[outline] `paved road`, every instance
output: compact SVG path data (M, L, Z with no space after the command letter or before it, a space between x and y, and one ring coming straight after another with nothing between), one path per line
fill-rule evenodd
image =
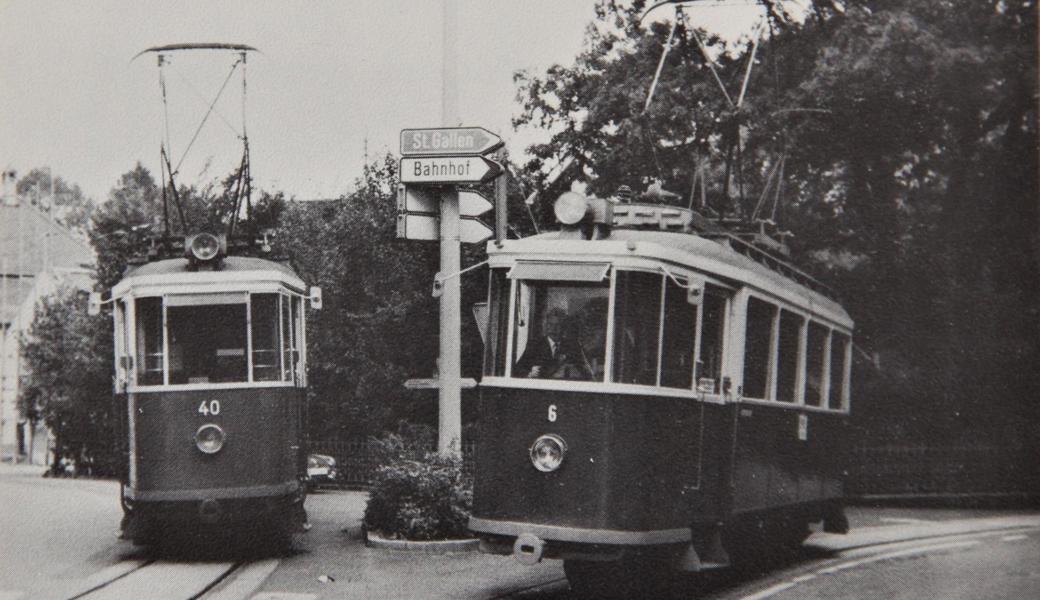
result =
M559 560L526 567L511 558L466 553L427 555L365 547L359 527L366 496L358 492L325 491L307 498L313 530L297 539L297 550L290 556L249 559L191 555L168 562L116 538L119 520L118 487L114 482L41 479L38 472L0 465L0 600L72 597L87 584L115 574L126 574L122 584L108 588L103 597L140 597L142 589L154 592L151 597L182 597L169 586L177 580L198 591L219 577L225 577L201 597L205 600L305 600L331 598L508 598L571 599ZM848 511L855 532L849 536L814 535L800 556L753 571L719 574L689 579L681 597L720 600L752 600L804 598L1005 598L1040 597L1040 514L993 511L859 508Z

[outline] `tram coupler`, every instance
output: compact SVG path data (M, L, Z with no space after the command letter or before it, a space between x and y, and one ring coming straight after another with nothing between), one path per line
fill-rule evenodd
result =
M542 560L545 550L545 541L534 535L529 533L525 533L518 536L514 542L513 547L513 556L521 563L527 565L532 565L536 564Z

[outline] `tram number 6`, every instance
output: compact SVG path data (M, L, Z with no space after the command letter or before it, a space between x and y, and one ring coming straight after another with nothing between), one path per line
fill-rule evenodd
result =
M200 414L205 416L212 415L219 415L221 409L219 400L202 401L197 411Z
M555 422L557 419L557 407L554 403L553 405L549 405L547 418L549 422Z

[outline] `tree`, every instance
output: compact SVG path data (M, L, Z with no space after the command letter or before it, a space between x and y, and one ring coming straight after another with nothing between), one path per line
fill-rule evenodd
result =
M26 369L25 383L19 398L20 410L33 423L43 421L56 437L53 470L57 473L63 460L74 460L79 467L85 467L94 475L115 475L119 464L118 448L114 434L118 429L119 416L113 401L111 386L112 327L108 316L87 316L86 294L78 290L67 288L41 300L37 306L33 323L21 342Z
M872 435L895 431L974 440L1028 439L1038 417L1032 398L1040 391L1040 325L1037 220L1037 98L1036 3L959 0L930 3L902 1L811 2L805 19L790 15L785 2L766 2L770 35L759 47L745 102L739 109L727 102L694 38L695 33L715 57L713 66L733 99L740 87L752 46L747 41L729 45L693 27L696 4L679 23L651 106L643 108L669 30L665 23L638 24L647 3L602 0L586 37L586 47L571 67L553 66L542 76L517 73L519 112L513 124L550 129L550 141L530 148L535 158L527 167L536 179L546 162L572 155L580 165L572 177L586 180L593 193L610 196L622 183L637 188L655 179L682 195L682 203L700 204L692 183L699 168L709 179L706 213L753 215L758 199L775 194L777 165L783 164L783 202L772 212L795 236L791 242L796 262L835 284L857 322L857 344L883 356L880 373L864 362L856 368L857 413ZM991 410L996 396L1003 410Z
M62 226L81 235L85 235L89 226L90 216L95 207L94 202L84 194L79 186L66 181L62 178L53 174L50 169L34 168L17 182L16 190L19 195L28 198L29 202L51 215Z

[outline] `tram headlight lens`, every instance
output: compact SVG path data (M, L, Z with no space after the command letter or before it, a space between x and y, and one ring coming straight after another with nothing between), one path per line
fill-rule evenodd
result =
M554 204L554 212L557 219L562 225L575 225L584 219L587 211L588 203L586 197L579 193L570 191L561 194Z
M214 259L219 254L221 247L220 239L215 235L207 233L202 233L191 236L189 243L189 249L193 257L199 261L208 261Z
M530 450L531 461L535 468L542 472L551 472L557 470L561 465L564 459L567 449L566 444L562 438L553 434L547 434L541 436L535 441Z
M199 428L195 434L194 438L196 445L201 452L208 454L214 454L222 449L225 442L225 432L218 426L214 424L205 424Z

